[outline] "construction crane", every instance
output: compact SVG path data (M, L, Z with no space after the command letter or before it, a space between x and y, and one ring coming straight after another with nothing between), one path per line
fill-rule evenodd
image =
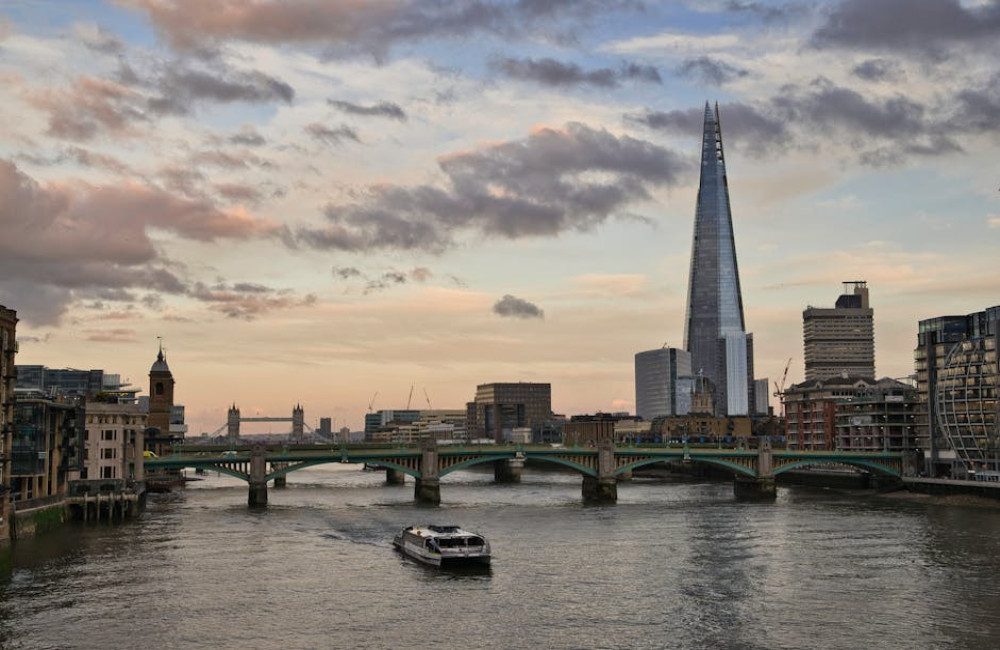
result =
M429 410L433 410L433 408L429 399L427 392L425 387L423 390L425 397L426 402Z
M370 414L373 410L373 406L374 402L378 395L378 391L376 391L370 401L368 407L368 411Z
M781 398L783 393L788 372L792 358L789 358L786 363L782 376L780 383L775 381L775 391L774 396Z
M407 404L406 406L406 410L410 410L411 403L414 386L412 384L410 388Z

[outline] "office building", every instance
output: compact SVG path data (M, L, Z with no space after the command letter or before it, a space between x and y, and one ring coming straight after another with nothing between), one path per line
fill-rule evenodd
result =
M803 328L805 380L810 381L845 376L875 378L873 312L869 304L869 292L865 281L844 282L844 292L837 300L833 308L809 307L803 311Z
M754 380L754 415L767 415L770 413L769 388L768 384L769 380L766 378L759 378Z
M693 378L691 376L691 355L685 350L675 348L664 347L635 354L635 388L636 414L644 420L648 421L660 416L686 415L690 410Z
M10 521L11 515L9 493L11 485L11 455L15 378L16 326L18 320L15 311L0 305L0 546L6 545L10 539Z
M530 427L534 431L552 419L551 402L551 383L536 383L518 382L516 383L495 383L478 385L474 401L467 404L467 421L466 428L470 438L476 439L485 438L500 442L510 439L513 428Z
M917 422L917 429L921 448L925 450L926 470L929 475L956 478L1000 478L1000 433L998 429L998 388L1000 380L997 357L997 335L1000 318L1000 306L965 315L944 316L918 321L918 345L914 351L916 377L920 406Z
M32 500L43 500L66 495L70 474L79 470L80 453L83 437L84 411L82 398L50 397L34 390L16 390L11 452L11 496L17 508L32 508Z
M715 400L713 407L716 415L747 416L753 403L753 335L746 333L718 107L713 110L706 102L702 146L700 183L697 200L690 270L685 335L685 349L691 353L691 368L695 375L701 374L712 383Z

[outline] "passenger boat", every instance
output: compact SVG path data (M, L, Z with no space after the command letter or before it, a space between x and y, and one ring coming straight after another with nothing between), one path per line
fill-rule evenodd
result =
M466 531L454 525L408 526L393 538L393 544L398 550L422 563L443 567L467 565L489 565L491 558L490 545L484 537L476 533Z

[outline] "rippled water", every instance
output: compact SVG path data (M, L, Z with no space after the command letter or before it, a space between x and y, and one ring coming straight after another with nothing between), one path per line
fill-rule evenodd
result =
M443 479L441 508L419 507L412 503L412 485L384 486L382 474L362 472L355 466L327 466L291 473L287 490L271 489L266 511L246 508L246 484L213 475L173 495L153 495L142 518L122 526L74 526L16 547L12 576L0 579L0 648L398 648L433 645L445 648L848 648L999 647L1000 639L1000 508L945 506L928 501L780 488L776 504L734 502L731 484L638 480L620 485L616 506L582 506L578 476L527 471L520 485L494 486L491 473L460 472ZM493 568L486 572L456 573L427 568L395 553L389 540L401 526L423 522L456 523L487 535L494 550Z

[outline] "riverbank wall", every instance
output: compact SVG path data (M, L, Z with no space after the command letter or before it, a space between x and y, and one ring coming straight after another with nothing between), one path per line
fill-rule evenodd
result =
M907 491L930 495L968 495L988 498L1000 501L1000 483L979 481L920 478L904 478L901 483Z
M67 506L65 497L61 496L47 497L15 502L11 524L11 539L16 540L24 539L53 530L61 526L67 519Z

